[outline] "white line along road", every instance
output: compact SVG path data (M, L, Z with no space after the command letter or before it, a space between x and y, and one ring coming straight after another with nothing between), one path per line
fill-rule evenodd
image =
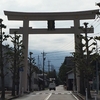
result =
M50 93L45 100L48 100L52 94L53 93Z

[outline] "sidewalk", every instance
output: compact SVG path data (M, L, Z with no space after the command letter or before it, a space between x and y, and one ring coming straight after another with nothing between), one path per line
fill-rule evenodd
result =
M97 97L97 100L100 100L100 93Z
M92 98L91 99L87 99L90 100L100 100L100 94L96 94L95 91L91 91L91 94ZM79 93L74 93L79 99L80 100L86 100L86 99L87 98Z
M5 100L10 100L18 97L20 96L13 96L10 94L5 94Z
M98 94L97 95L95 91L91 91L91 94L94 99L95 100L96 97L98 99L96 100L100 100L100 93Z
M11 91L5 91L5 100L12 100L12 99L20 97L25 95L29 93L23 93L25 94L18 96L20 95L13 96L11 95ZM1 92L0 95L1 97Z

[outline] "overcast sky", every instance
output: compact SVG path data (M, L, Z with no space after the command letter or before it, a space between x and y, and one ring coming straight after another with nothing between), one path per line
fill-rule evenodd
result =
M4 10L9 11L27 12L70 12L81 11L88 10L99 9L99 7L94 4L99 2L99 0L0 0L0 19L1 17L4 21L3 22L7 27L4 31L7 33L9 33L9 28L18 28L22 26L22 22L8 21L7 16L4 15ZM55 54L56 56L57 59L59 55L63 53L61 52L64 51L63 54L64 52L66 57L67 55L67 54L74 51L74 35L63 34L59 35L52 35L48 34L50 35L30 35L29 38L29 50L32 50L33 52L37 50L41 52L43 52L43 49L46 52L61 51L57 54ZM96 20L87 21L91 27L92 24L94 26L95 31L93 35L98 35L100 32L99 28L100 26L100 20L98 19ZM59 21L61 22L56 22L56 27L59 27L68 28L74 25L72 21L68 21L67 23L63 21ZM30 26L33 27L37 27L37 28L41 27L42 28L47 27L46 24L45 20L44 22L30 22ZM86 21L80 21L82 26L84 24L82 23ZM49 57L48 55L48 60L50 60ZM60 63L62 63L61 61ZM61 56L60 57L61 59Z

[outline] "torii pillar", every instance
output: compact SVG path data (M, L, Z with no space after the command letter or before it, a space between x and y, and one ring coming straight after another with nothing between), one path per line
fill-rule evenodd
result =
M30 13L18 12L4 11L5 15L9 16L8 17L8 20L19 20L23 21L23 27L19 29L11 29L10 31L11 35L12 33L13 35L16 30L18 34L23 34L23 45L25 46L24 55L25 59L24 57L24 72L21 73L23 73L22 80L23 80L22 83L22 87L24 87L24 91L27 91L27 68L28 64L27 60L28 54L28 34L73 34L74 32L75 40L75 52L78 52L80 51L77 51L76 46L79 42L80 44L79 38L78 40L77 35L80 35L80 33L84 33L83 31L79 29L80 25L80 20L95 19L95 14L99 12L99 10L88 10L90 11L86 11L72 12L56 12L50 13L52 12L48 13ZM33 29L30 27L29 26L29 21L31 21L34 20L43 21L43 20L48 22L49 24L50 22L50 27L52 28L48 29ZM55 20L73 20L74 22L74 27L70 28L55 28L54 25ZM77 78L77 91L79 92L80 90L79 77L75 77ZM87 29L88 33L92 33L93 32L93 28L89 28Z
M23 84L21 84L24 89L24 91L27 91L27 73L28 59L28 33L29 21L26 17L23 21L23 34L24 32L23 39L23 45L25 46L24 53L24 58L25 56L24 63L24 69L23 67L24 71L21 73L23 73L22 76L23 81L21 83Z

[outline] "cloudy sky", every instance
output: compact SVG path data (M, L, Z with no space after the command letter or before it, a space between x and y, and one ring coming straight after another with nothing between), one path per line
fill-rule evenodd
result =
M99 2L99 0L63 0L0 0L0 19L1 17L4 21L2 22L8 27L4 30L8 35L9 33L9 28L18 28L22 26L22 22L10 21L9 22L7 18L4 14L4 10L6 11L10 11L27 12L70 12L81 11L88 10L99 9L99 7L94 4ZM34 52L34 56L36 56L40 55L40 57L42 57L41 52L46 52L47 61L50 60L52 65L56 66L54 67L59 67L60 65L63 61L65 56L67 56L72 52L74 51L74 35L65 34L61 34L57 35L57 34L52 35L48 34L46 35L29 35L29 50ZM95 30L93 35L99 35L100 31L99 29L100 25L100 20L98 19L94 20L88 21L90 26L93 25ZM64 28L69 28L74 25L72 21L63 22L65 21L59 21L55 23L57 28L63 27ZM47 27L46 23L45 21L41 22L37 21L39 22L34 21L36 22L30 22L30 26L32 27L39 28L39 27L43 28ZM82 26L85 21L81 21L81 24ZM56 64L54 63L56 60ZM59 64L59 65L57 64L58 62ZM47 62L46 64L48 64ZM9 42L10 44L10 41ZM39 52L36 52L37 51Z

